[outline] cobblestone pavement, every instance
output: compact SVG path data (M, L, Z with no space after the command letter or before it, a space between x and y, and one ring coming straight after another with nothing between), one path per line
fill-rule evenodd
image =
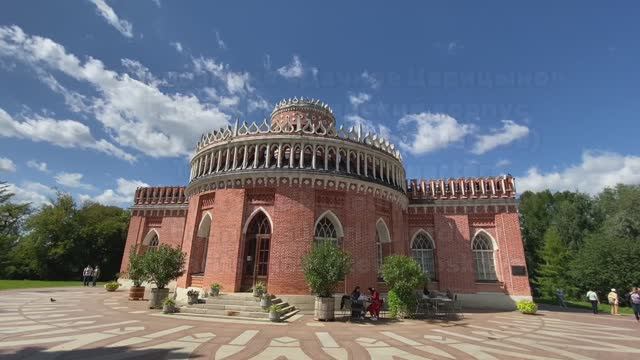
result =
M408 320L401 322L388 321L353 323L343 322L319 323L306 316L287 324L279 324L208 317L197 320L185 315L164 315L146 308L147 303L128 301L125 290L109 293L100 288L67 288L6 291L0 292L0 358L6 359L166 359L466 359L637 359L640 355L640 326L629 317L568 313L545 312L534 317L510 312L469 314L461 321L449 322Z

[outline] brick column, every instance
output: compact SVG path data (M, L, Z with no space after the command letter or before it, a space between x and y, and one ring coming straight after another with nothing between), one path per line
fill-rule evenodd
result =
M186 254L185 273L177 281L177 287L185 288L190 281L190 277L189 270L191 266L192 259L191 258L191 252L192 246L196 233L198 224L197 221L199 218L199 211L200 195L194 195L189 200L189 205L184 227L184 232L182 238L182 249Z
M475 292L475 274L473 266L473 259L471 249L469 224L467 214L450 214L434 213L435 235L435 239L439 274L438 275L440 290L450 289L454 292L470 293Z
M526 266L523 242L521 236L520 226L518 214L514 213L501 213L496 216L496 236L500 250L499 250L502 266L501 271L506 290L511 295L520 295L529 296L531 295L529 283L527 275L519 276L512 275L511 266Z

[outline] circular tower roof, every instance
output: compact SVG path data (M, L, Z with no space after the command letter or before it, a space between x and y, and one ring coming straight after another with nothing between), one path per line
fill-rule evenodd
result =
M298 98L294 97L293 99L285 99L276 104L271 115L271 120L272 124L283 125L291 120L300 121L302 126L310 122L315 125L321 124L327 129L335 129L335 118L331 109L328 105L316 99L304 98L305 97Z

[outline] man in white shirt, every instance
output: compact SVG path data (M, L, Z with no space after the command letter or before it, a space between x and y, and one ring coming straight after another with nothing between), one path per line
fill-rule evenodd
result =
M83 285L88 287L91 280L93 272L93 268L89 265L86 265L88 266L84 268L83 273Z
M591 290L589 290L586 295L592 306L592 310L594 314L598 314L598 306L599 302L598 297L595 291Z

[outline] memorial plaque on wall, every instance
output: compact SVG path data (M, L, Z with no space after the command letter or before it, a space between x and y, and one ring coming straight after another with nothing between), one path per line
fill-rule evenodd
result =
M526 270L525 266L521 266L516 265L512 266L512 275L517 276L526 276Z

